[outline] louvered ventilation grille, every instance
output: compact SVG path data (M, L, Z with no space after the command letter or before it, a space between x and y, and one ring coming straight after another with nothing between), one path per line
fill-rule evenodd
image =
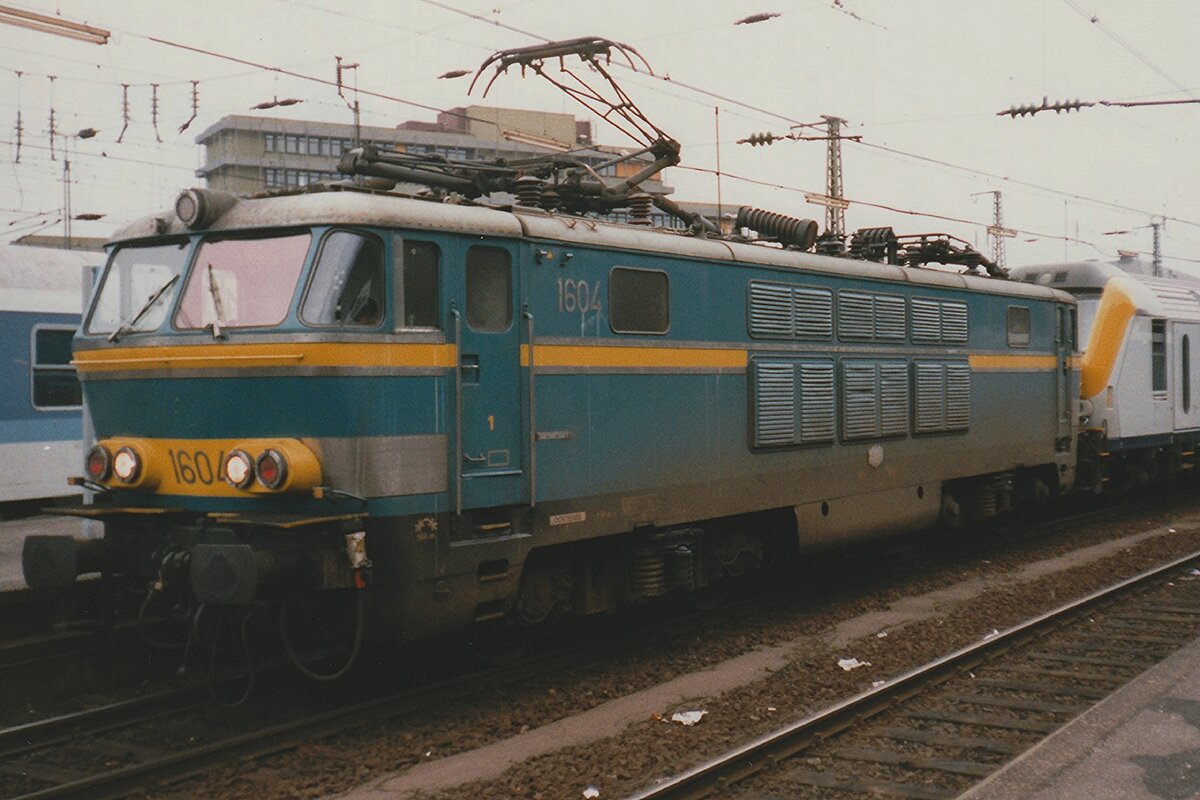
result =
M874 334L874 298L870 295L848 292L840 292L838 296L838 327L839 337L844 340L870 341Z
M833 327L832 294L827 290L795 288L793 296L796 319L796 335L800 338L831 339Z
M969 428L970 412L970 370L968 364L962 363L946 364L946 390L947 394L946 409L946 430L965 430Z
M919 363L915 364L916 376L917 423L916 428L918 433L968 430L970 421L970 368L967 362L937 363Z
M750 331L753 336L769 338L792 338L795 329L793 313L792 295L790 287L750 282Z
M906 303L904 298L888 296L875 296L875 339L882 341L904 341L906 337Z
M942 301L930 299L915 298L911 301L912 313L912 335L915 342L929 343L966 344L968 340L968 310L966 304L958 301Z
M945 416L945 400L944 368L942 364L921 363L915 364L916 382L916 431L920 433L935 432L943 429Z
M940 304L935 300L915 298L911 301L912 319L912 334L914 342L939 342L941 337L941 323Z
M878 414L877 369L875 365L847 363L843 363L844 383L843 411L844 415L844 435L849 439L878 437Z
M801 443L829 442L835 439L835 408L834 371L832 363L812 362L803 362L799 365L800 379L801 413L800 427Z
M758 338L778 338L831 339L833 326L832 293L827 290L752 281L749 286L749 325L751 335Z
M755 373L755 442L757 446L774 446L792 444L795 440L795 372L792 363L777 364L757 363Z
M965 344L968 340L968 313L966 303L946 301L942 305L942 342L949 344Z
M905 363L880 365L881 397L881 436L907 435L909 426L909 389L908 368Z

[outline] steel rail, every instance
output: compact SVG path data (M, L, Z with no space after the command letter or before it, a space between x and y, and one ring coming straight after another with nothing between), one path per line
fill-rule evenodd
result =
M150 712L163 713L182 711L208 706L208 698L204 687L188 687L183 689L176 689L10 727L0 730L0 758L8 758L52 745L84 733L97 734L120 727Z
M231 735L201 746L164 754L153 758L29 792L5 800L47 800L78 797L89 799L123 797L152 781L177 780L201 773L216 764L227 764L232 760L258 758L295 748L311 736L325 736L375 720L396 718L479 693L484 686L502 686L525 679L533 672L560 669L577 662L580 652L594 645L589 642L560 651L402 691L308 714L251 731ZM94 724L109 710L122 717L122 721L102 726L104 731L118 729L139 722L135 700L95 710ZM187 712L190 707L155 709L148 703L142 718L159 718ZM61 731L70 724L67 718L61 723L56 719L44 723ZM47 737L45 743L54 744L54 739Z
M892 679L877 688L866 691L738 747L722 755L625 798L629 800L678 800L707 797L827 738L859 723L937 683L1041 635L1073 615L1161 577L1200 559L1200 550L1097 591Z

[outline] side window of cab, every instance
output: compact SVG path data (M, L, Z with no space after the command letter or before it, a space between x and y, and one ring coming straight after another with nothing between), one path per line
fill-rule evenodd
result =
M300 313L301 321L312 326L327 326L373 328L382 324L385 312L385 274L383 245L377 237L357 231L335 230L324 237Z
M429 241L403 240L396 236L394 240L394 259L397 263L394 271L398 278L396 290L396 329L426 329L439 327L439 270L441 251L437 245Z

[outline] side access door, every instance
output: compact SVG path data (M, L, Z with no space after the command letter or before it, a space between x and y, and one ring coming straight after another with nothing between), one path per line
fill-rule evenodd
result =
M1055 337L1057 386L1057 442L1070 442L1074 434L1079 387L1077 379L1073 379L1070 364L1076 349L1076 320L1073 309L1060 303L1056 307L1056 333Z
M526 503L527 487L523 472L522 372L520 362L520 327L517 309L517 247L500 242L468 246L463 255L463 275L454 320L457 349L455 427L455 452L451 454L451 473L455 481L456 511Z
M1192 430L1200 428L1200 398L1196 395L1200 388L1196 380L1200 377L1200 367L1197 363L1200 353L1194 351L1200 343L1200 324L1175 322L1172 326L1173 332L1173 349L1178 367L1175 390L1174 427L1176 431Z

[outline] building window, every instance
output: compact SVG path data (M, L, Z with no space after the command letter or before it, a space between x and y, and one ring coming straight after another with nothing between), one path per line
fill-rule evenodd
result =
M299 137L292 135L288 135L284 137L284 150L286 153L295 154L299 153Z
M74 408L81 406L81 389L75 370L71 365L71 342L75 331L73 327L48 327L38 326L33 329L31 360L32 405L39 410Z
M1029 347L1031 343L1031 315L1028 307L1010 306L1007 310L1007 342L1010 347Z
M397 245L402 255L402 290L401 327L409 328L416 327L423 328L438 327L438 271L440 256L439 248L431 242L411 241L404 242L397 240Z
M374 237L348 231L334 231L325 237L317 264L302 308L301 319L308 324L374 327L382 323L384 312L384 273L382 244Z
M669 285L667 273L661 271L615 267L610 272L609 300L610 328L616 333L632 333L661 334L666 333L669 327Z
M278 145L277 146L278 135L273 133L265 133L265 152L276 152Z
M511 260L507 251L491 247L476 246L468 250L466 262L466 301L467 321L472 330L484 332L496 332L506 330L510 325L512 316L511 287Z
M270 168L264 168L264 183L267 189L297 189L319 181L335 179L337 176L330 172L310 170L301 170Z
M1152 336L1151 340L1152 348L1152 392L1165 394L1167 390L1167 364L1165 320L1152 320Z

